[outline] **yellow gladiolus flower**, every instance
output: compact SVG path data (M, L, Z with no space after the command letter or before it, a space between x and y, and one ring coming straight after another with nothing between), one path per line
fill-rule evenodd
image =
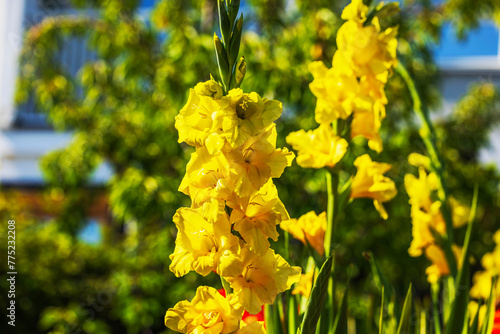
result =
M317 129L308 131L307 133L303 130L291 133L287 136L286 140L294 149L298 151L297 162L299 166L306 168L321 168L326 166L333 167L342 159L347 149L348 144L346 140L335 135L330 125L322 124Z
M464 205L454 198L450 196L449 202L450 200L450 206L452 213L452 215L453 227L458 228L463 226L467 224L469 219L470 212L470 208L469 207Z
M274 100L269 100L265 98L261 98L258 94L254 92L247 94L240 89L232 89L228 94L221 99L221 108L225 115L222 123L223 135L233 148L238 147L251 137L259 135L262 131L266 130L282 113L282 106L281 102Z
M440 210L441 202L437 201L432 204L428 212L425 211L416 206L412 206L411 210L412 224L412 234L413 238L408 251L411 257L416 257L420 256L425 248L430 245L435 243L435 239L431 232L431 228L440 234L444 234L446 230L446 224Z
M233 246L238 246L238 238L231 233L231 228L225 212L220 211L215 221L205 217L199 212L203 209L179 208L173 218L173 220L177 227L178 231L177 237L175 243L176 244L174 252L170 256L171 262L170 269L177 277L181 277L190 271L195 271L199 274L205 276L211 272L216 270L222 252Z
M230 284L239 304L250 314L256 314L261 311L261 307L265 304L273 304L277 294L286 291L292 285L300 280L301 267L292 267L279 255L274 253L274 250L270 249L262 256L259 256L250 250L246 245L242 244L238 253L236 256L222 256L219 267L220 273Z
M372 74L378 80L385 83L387 79L387 72L396 62L396 55L397 41L396 37L398 28L389 28L382 32L380 26L377 16L371 21L371 25L365 25L358 20L350 20L344 23L339 29L337 35L337 43L338 49L334 56L334 68L342 64L348 64L347 68L339 68L349 75L352 70L358 78Z
M267 332L264 326L264 322L256 321L249 323L251 324L245 324L242 320L241 324L241 328L234 334L267 334Z
M310 84L310 90L318 99L316 104L315 117L316 122L321 124L326 123L330 123L339 118L345 119L353 112L353 101L356 96L358 88L358 82L355 77L351 76L338 75L337 71L334 68L328 69L320 60L309 64L309 70L315 78Z
M309 298L312 289L313 283L313 279L315 275L315 270L313 269L306 274L302 274L300 279L299 281L292 292L293 295L298 294L302 294L305 298Z
M270 246L268 238L277 241L279 235L276 229L276 225L289 218L288 213L278 196L277 189L270 179L260 190L242 198L236 197L228 200L227 205L233 209L230 218L230 222L234 224L234 230L238 231L243 239L252 251L260 255L265 254Z
M314 211L310 211L298 219L292 219L281 222L280 227L291 234L295 238L306 244L306 240L320 255L324 255L324 240L326 228L327 227L326 212L321 213L318 217Z
M198 147L195 152L191 154L191 158L186 168L186 173L179 187L180 191L191 197L192 202L195 207L199 206L214 199L219 200L224 200L233 192L233 186L230 174L229 163L226 158L222 153L211 155L205 147Z
M222 88L215 82L211 80L204 83L199 83L195 88L190 90L190 94L187 103L176 117L175 126L179 133L179 142L185 142L190 145L195 146L207 146L210 152L214 153L221 149L224 143L224 139L221 135L222 131L222 123L224 114L221 112L220 99L222 96Z
M340 17L344 20L351 20L362 23L362 22L366 21L366 15L368 11L368 6L364 5L363 0L352 0L350 4L345 7Z
M374 201L374 206L380 214L383 219L387 219L387 213L383 207L382 203L390 200L396 196L397 192L394 182L389 178L383 175L385 173L391 168L391 165L384 163L373 162L368 154L365 154L355 159L354 164L357 168L357 172L351 184L351 198L372 198Z
M432 265L426 268L427 279L429 283L436 283L440 277L446 276L450 274L449 266L446 259L444 252L437 245L433 244L425 248L425 254L428 259L432 262ZM461 248L455 245L452 245L452 250L456 259L458 264L461 252Z
M257 136L249 138L241 147L225 153L234 175L235 191L241 197L250 195L250 193L258 190L272 178L276 178L280 177L286 167L291 165L295 155L286 148L282 149L276 149L276 130L274 124L270 129Z
M374 101L373 108L368 111L364 111L360 110L355 111L353 119L351 126L351 137L354 138L360 136L366 138L368 141L368 146L373 150L379 153L383 150L383 145L379 130L381 126L381 122L382 118L380 113L385 111L385 107L378 101Z
M187 301L181 301L167 311L165 317L165 325L172 330L182 333L191 334L220 334L231 333L238 330L242 312L233 307L230 301L232 296L227 299L219 294L217 290L211 287L204 286L200 286L191 302Z

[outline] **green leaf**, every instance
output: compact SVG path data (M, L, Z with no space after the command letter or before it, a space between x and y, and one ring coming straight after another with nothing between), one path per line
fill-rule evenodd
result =
M221 81L226 85L226 78L228 77L229 69L229 65L226 52L224 46L216 34L214 34L214 42L219 71L221 77Z
M219 22L222 39L223 43L226 44L228 43L231 37L231 26L225 4L225 0L218 0L218 6Z
M412 305L412 285L410 284L405 300L405 302L403 306L403 309L399 323L397 334L408 333L410 333L410 320Z
M295 295L292 295L290 291L287 291L288 301L288 333L293 333L296 331L298 318L298 311L296 299Z
M445 334L450 334L461 333L463 328L467 312L469 297L469 289L468 291L470 277L469 247L475 213L477 208L478 190L478 186L476 184L466 234L462 251L461 261L462 267L457 276L455 290L455 297L449 318L445 325ZM465 323L465 327L469 325Z
M382 291L382 288L385 287L384 289L385 297L386 300L390 301L393 294L393 288L388 281L383 273L380 269L376 262L372 252L368 252L365 257L369 260L371 268L374 278L376 284L378 288Z
M469 329L469 334L477 334L479 329L479 311L482 305L479 302L478 306L478 310L475 315L472 323Z
M342 299L339 309L340 310L337 314L333 328L331 332L333 334L347 334L348 326L348 296L349 282L347 286Z
M229 63L231 66L236 63L236 61L238 58L240 47L242 32L243 22L243 14L241 14L233 30L229 44Z
M422 307L420 314L419 330L419 334L427 334L427 320L426 311L425 307Z
M441 334L441 328L439 314L440 314L439 309L439 283L433 283L431 286L431 295L433 307L433 316L434 332L437 334Z
M229 12L229 19L231 23L232 24L233 24L237 16L237 14L239 10L240 4L240 0L229 0L228 10ZM232 25L231 28L233 28Z
M384 305L384 297L385 293L384 292L385 288L386 287L382 286L381 300L381 304L379 320L379 334L382 334L383 332L383 323Z
M266 326L268 334L281 334L281 327L279 319L278 311L275 306L266 304L265 307L264 313Z
M298 333L309 334L315 333L316 327L327 295L328 283L333 262L333 255L330 255L326 260L321 268L315 283L312 289L310 297L308 301L302 323Z
M487 334L492 332L493 322L490 321L492 320L495 310L495 306L494 288L496 284L496 278L492 278L492 286L487 304L487 309L486 314L481 327L481 334ZM478 315L479 313L479 307L478 309Z

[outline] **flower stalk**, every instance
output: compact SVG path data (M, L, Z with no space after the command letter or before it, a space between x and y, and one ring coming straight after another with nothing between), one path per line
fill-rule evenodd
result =
M453 224L451 212L448 201L449 195L444 178L444 163L437 149L435 131L426 108L422 105L421 100L413 80L404 66L399 62L395 68L405 82L408 88L413 101L413 109L422 122L422 126L419 132L429 154L431 163L430 166L437 176L438 186L438 198L442 204L441 209L446 226L446 233L441 238L444 247L443 248L450 270L451 276L455 277L457 273L457 263L452 250L453 238Z

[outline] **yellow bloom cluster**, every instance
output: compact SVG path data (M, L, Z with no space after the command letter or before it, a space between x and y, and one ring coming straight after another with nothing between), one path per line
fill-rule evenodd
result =
M425 253L426 256L433 264L425 270L428 275L428 281L432 283L436 282L441 277L449 274L449 267L442 249L438 246L432 232L444 235L446 232L446 224L441 211L442 203L438 200L434 200L438 187L438 181L437 176L433 173L427 173L425 166L428 166L426 157L416 154L412 154L409 158L410 164L419 166L419 177L409 174L406 175L404 180L406 190L410 198L412 223L412 233L413 239L408 251L411 257L417 257ZM452 197L449 202L452 212L453 227L460 227L467 223L470 210ZM457 246L453 245L452 249L458 264L458 261L462 249Z
M396 62L397 28L389 28L382 31L379 21L376 15L368 24L367 19L368 7L360 0L354 0L343 10L342 17L346 21L337 32L337 43L338 49L333 57L332 68L328 69L320 60L309 64L309 69L315 79L310 85L311 90L318 100L316 105L315 118L319 124L327 126L339 118L346 119L353 114L351 133L352 137L362 136L368 140L369 147L378 152L382 151L382 142L379 132L382 119L386 116L385 107L387 100L384 90L389 72ZM319 154L321 160L315 163L322 166L333 166L338 160L332 159L336 154L331 154L330 164L322 162L325 152L326 142L320 143L322 138L316 133L321 131L315 130L307 133L301 132L292 135L286 140L296 149L300 151L296 162L303 167L309 167L320 168L311 164L309 157L302 159L300 147L296 147L298 142L310 141L313 145L303 144L303 151L314 157ZM339 147L337 155L343 155L345 148ZM338 139L328 141L328 146L333 148L332 142L337 143ZM331 137L336 138L334 133Z
M200 84L191 90L188 101L177 116L175 126L179 133L179 141L195 147L179 189L193 200L191 207L178 209L173 219L178 229L170 270L179 277L193 271L204 276L214 271L230 284L233 292L225 298L217 295L212 288L200 288L193 302L181 302L167 312L166 325L174 330L187 333L227 333L237 330L243 308L251 314L257 314L264 304L272 304L278 294L288 289L300 279L301 268L291 266L270 248L269 238L276 241L278 237L276 226L290 218L271 179L280 177L286 167L291 164L294 154L286 149L276 149L277 135L274 122L282 113L281 102L260 97L257 93L245 93L240 89L232 89L223 97L221 85L211 80ZM241 333L260 332L258 324L240 328Z
M498 277L500 274L500 230L497 230L493 237L496 245L495 249L491 252L484 255L481 261L484 271L477 272L474 276L473 279L474 284L470 291L471 297L478 299L487 299L489 298L492 285L492 281L493 277ZM494 292L494 300L498 300L500 297L500 286L497 281Z

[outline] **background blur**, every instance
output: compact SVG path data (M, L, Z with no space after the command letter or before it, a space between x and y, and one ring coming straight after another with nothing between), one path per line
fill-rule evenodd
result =
M7 219L16 219L16 333L167 333L163 323L164 312L179 300L192 297L198 284L218 285L216 274L202 278L193 273L177 280L168 268L176 230L171 219L177 207L190 205L188 197L176 191L192 149L178 144L173 118L186 101L189 88L217 73L212 38L217 28L216 0L0 0L0 253L6 254ZM478 224L470 247L476 260L493 248L492 233L500 227L500 98L500 65L499 40L500 2L493 0L401 0L399 58L412 73L427 107L432 111L446 163L451 194L464 203L470 203L475 182L479 185ZM278 147L285 147L284 136L300 128L313 129L315 101L307 85L313 80L306 67L313 60L323 60L330 68L335 46L336 31L341 24L340 13L347 2L342 0L241 0L245 21L241 52L249 65L242 89L283 101L284 111L278 123ZM402 181L405 173L417 171L405 161L410 152L424 152L408 92L400 76L393 74L386 89L389 99L388 116L383 123L384 150L376 159L394 165L388 175L395 180L400 194L386 205L390 219L382 221L369 199L356 201L340 222L336 259L343 267L353 263L351 316L358 319L360 332L369 333L370 324L363 323L378 293L363 253L371 250L401 296L412 280L419 301L427 301L429 287L423 271L429 265L424 258L410 258L407 252L411 239L410 209ZM282 200L293 218L312 210L323 212L326 207L324 172L300 168L295 164L276 182ZM6 291L6 255L0 256L2 291ZM12 332L5 319L0 322L1 333ZM6 309L7 293L0 293L0 308ZM291 264L303 247L297 243L290 260ZM363 152L360 146L346 158L352 160ZM282 239L273 248L280 250Z

